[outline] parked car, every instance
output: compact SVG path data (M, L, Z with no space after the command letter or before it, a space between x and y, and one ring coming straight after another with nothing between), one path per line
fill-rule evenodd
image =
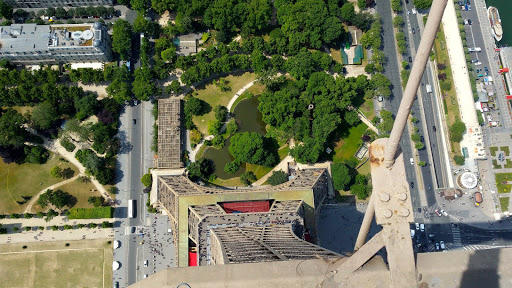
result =
M408 58L409 62L412 62L412 57L410 55Z
M436 209L435 212L437 216L441 217L442 215L439 211L439 209Z
M439 243L435 243L436 250L440 250L440 248Z
M148 260L145 260L144 263L144 267L148 267Z
M425 224L421 223L423 224L420 224L420 229L423 233L425 230Z
M416 230L419 230L420 228L420 227L419 223L415 223Z
M445 248L445 246L444 241L440 241L440 247L443 251Z
M413 165L414 165L414 159L412 158L410 158L410 164Z
M383 102L383 96L381 95L378 96L378 101L381 102Z
M414 238L415 234L415 230L413 229L409 230L411 231L411 238Z
M136 119L133 119L132 121L134 126L135 124L136 126Z
M448 213L446 212L442 209L440 211L444 216L448 216Z

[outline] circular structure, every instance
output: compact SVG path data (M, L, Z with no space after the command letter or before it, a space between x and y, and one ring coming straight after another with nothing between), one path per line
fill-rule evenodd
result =
M478 179L476 175L470 172L465 172L457 178L457 183L461 188L466 189L472 189L476 187L478 183Z
M100 47L101 45L101 40L94 40L93 42L93 46L96 47Z
M99 22L95 22L93 25L93 28L98 29L100 29L102 26L103 25Z
M82 32L80 31L76 31L71 34L72 39L77 40L81 39L82 37Z
M82 36L82 39L87 40L88 40L92 39L94 35L92 31L91 30L87 30L83 32L81 36Z
M119 261L114 261L113 264L113 270L118 270L120 267L121 266Z

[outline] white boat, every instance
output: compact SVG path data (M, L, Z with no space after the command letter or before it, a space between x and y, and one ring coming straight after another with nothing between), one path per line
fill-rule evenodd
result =
M499 14L498 9L492 6L488 6L488 15L490 22L492 30L492 32L496 40L496 41L500 41L502 38L503 34L503 30L501 24L501 20Z

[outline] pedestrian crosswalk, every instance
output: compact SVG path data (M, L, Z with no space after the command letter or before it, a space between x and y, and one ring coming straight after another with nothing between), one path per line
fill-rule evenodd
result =
M460 247L462 246L461 235L460 230L458 226L456 227L452 225L451 228L453 240L453 245L456 247Z

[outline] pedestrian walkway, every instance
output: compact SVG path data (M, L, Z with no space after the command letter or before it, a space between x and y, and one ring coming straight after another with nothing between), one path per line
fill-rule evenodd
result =
M91 239L98 239L113 238L114 235L113 228L86 228L70 230L56 230L58 231L48 230L46 228L43 230L29 231L25 231L7 234L0 234L0 244L6 243L6 244L34 242L53 241L69 241Z
M28 218L17 218L19 219L12 218L8 218L0 219L0 224L5 225L21 224L23 227L28 226L34 227L43 226L51 226L55 225L59 226L66 225L73 225L82 224L95 223L100 224L105 221L114 222L114 218L109 218L87 219L70 219L66 216L56 216L47 222L42 218L35 217L27 219Z
M461 247L462 246L461 235L459 227L456 227L452 225L451 228L453 240L453 245L457 247Z
M41 194L45 192L49 189L52 190L59 187L74 181L79 177L83 175L81 174L79 174L71 178L60 182L53 185L47 187L43 189L30 199L30 200L27 206L23 212L24 213L32 213L31 210L33 205L38 199Z

